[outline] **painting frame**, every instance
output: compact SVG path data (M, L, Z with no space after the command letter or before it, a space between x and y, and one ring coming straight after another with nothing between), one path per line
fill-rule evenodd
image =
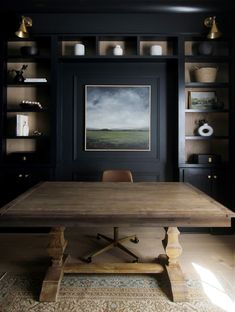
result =
M188 104L189 109L204 110L215 110L217 106L217 98L216 91L189 91L189 95Z
M151 85L147 84L87 84L85 87L85 138L84 149L86 151L113 151L136 152L151 151ZM123 116L132 114L136 124L140 124L143 126L137 126L133 128L131 121L126 119ZM105 111L107 96L105 93L110 93L110 107L108 107L109 113ZM136 102L128 100L127 92L131 93ZM123 127L120 129L119 116L124 118ZM102 127L97 126L95 121L102 118ZM110 128L109 116L112 116L112 125ZM141 117L135 112L139 109L141 113ZM96 106L102 111L96 111ZM145 120L145 127L142 125ZM94 107L94 102L98 103ZM91 105L93 110L91 114ZM97 116L94 116L96 112Z

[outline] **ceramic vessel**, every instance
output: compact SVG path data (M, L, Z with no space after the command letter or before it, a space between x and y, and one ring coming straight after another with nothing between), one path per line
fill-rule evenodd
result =
M162 55L162 47L159 45L152 45L150 48L150 55Z
M22 55L27 56L33 56L38 54L38 48L34 46L22 46L20 50Z
M116 45L113 50L113 54L117 56L123 55L123 50L121 46L120 45Z
M205 41L200 43L199 42L198 49L198 53L201 55L212 55L213 53L213 47L212 43L208 42L209 41Z
M85 48L84 44L80 43L76 43L78 44L75 44L74 49L74 55L85 55Z
M198 134L201 136L211 136L213 133L213 128L206 123L203 124L203 125L198 128Z

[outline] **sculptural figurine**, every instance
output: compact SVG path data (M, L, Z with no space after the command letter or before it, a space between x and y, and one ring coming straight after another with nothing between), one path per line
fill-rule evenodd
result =
M23 72L27 69L28 65L24 65L26 64L22 65L21 69L17 70L13 69L10 71L15 72L14 82L19 83L23 83L25 79L23 75Z

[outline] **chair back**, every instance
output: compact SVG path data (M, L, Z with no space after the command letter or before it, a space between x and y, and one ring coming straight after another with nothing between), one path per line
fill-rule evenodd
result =
M103 173L102 177L102 181L105 182L133 182L133 179L131 171L127 170L105 170Z

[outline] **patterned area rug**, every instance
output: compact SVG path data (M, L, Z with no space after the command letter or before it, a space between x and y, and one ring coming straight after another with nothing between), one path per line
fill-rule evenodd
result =
M37 301L40 291L41 284L43 276L33 275L18 275L10 273L5 273L0 280L0 312L74 312L154 312L158 311L171 312L221 312L222 310L213 305L205 295L199 281L188 281L189 297L189 301L184 303L174 303L170 301L162 290L166 287L159 277L147 275L65 275L63 279L58 302L54 303L41 303Z

